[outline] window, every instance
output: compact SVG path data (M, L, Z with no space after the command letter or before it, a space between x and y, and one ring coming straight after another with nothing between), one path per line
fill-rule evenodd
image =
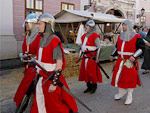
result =
M62 1L61 6L61 10L68 9L74 10L75 9L75 5L73 4L67 3L63 3Z
M39 16L41 13L42 15L43 9L43 0L25 0L25 18L27 14L28 15L30 13L35 13Z

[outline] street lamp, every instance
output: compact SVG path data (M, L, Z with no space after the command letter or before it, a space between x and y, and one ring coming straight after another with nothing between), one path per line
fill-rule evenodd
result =
M143 15L145 11L145 9L143 7L141 10L141 14L138 14L137 17L138 18L142 16L143 16Z
M89 5L84 5L84 10L85 10L89 9L92 5L93 4L93 0L89 0Z
M89 0L89 5L91 6L93 4L94 0Z
M141 12L142 17L145 11L144 7L143 9L142 7Z

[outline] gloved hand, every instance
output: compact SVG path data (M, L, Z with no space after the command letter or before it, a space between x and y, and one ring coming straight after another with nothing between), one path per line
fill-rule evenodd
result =
M50 86L48 90L48 92L54 92L56 90L57 86L57 84L59 80L62 70L57 70L54 75L53 77L52 84L50 84Z

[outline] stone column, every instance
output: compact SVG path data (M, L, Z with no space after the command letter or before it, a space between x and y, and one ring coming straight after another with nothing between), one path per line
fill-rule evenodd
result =
M3 10L0 10L0 60L15 58L17 57L17 42L14 35L13 30L13 0L0 0L0 8Z

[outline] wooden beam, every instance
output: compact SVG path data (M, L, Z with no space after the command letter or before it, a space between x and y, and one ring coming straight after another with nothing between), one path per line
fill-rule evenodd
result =
M62 28L60 24L58 24L62 35L64 39L64 43L67 44L68 42L66 37L63 32Z
M116 34L117 31L121 24L120 22L116 29L114 33Z
M77 33L79 28L81 24L81 22L80 22L77 27L75 33Z
M69 27L69 26L68 22L66 25L65 34L66 39L67 39Z
M99 28L103 35L104 35L104 33L99 25L100 24L97 24Z
M73 36L74 44L75 46L75 32L73 23L71 23L73 34L72 32Z

